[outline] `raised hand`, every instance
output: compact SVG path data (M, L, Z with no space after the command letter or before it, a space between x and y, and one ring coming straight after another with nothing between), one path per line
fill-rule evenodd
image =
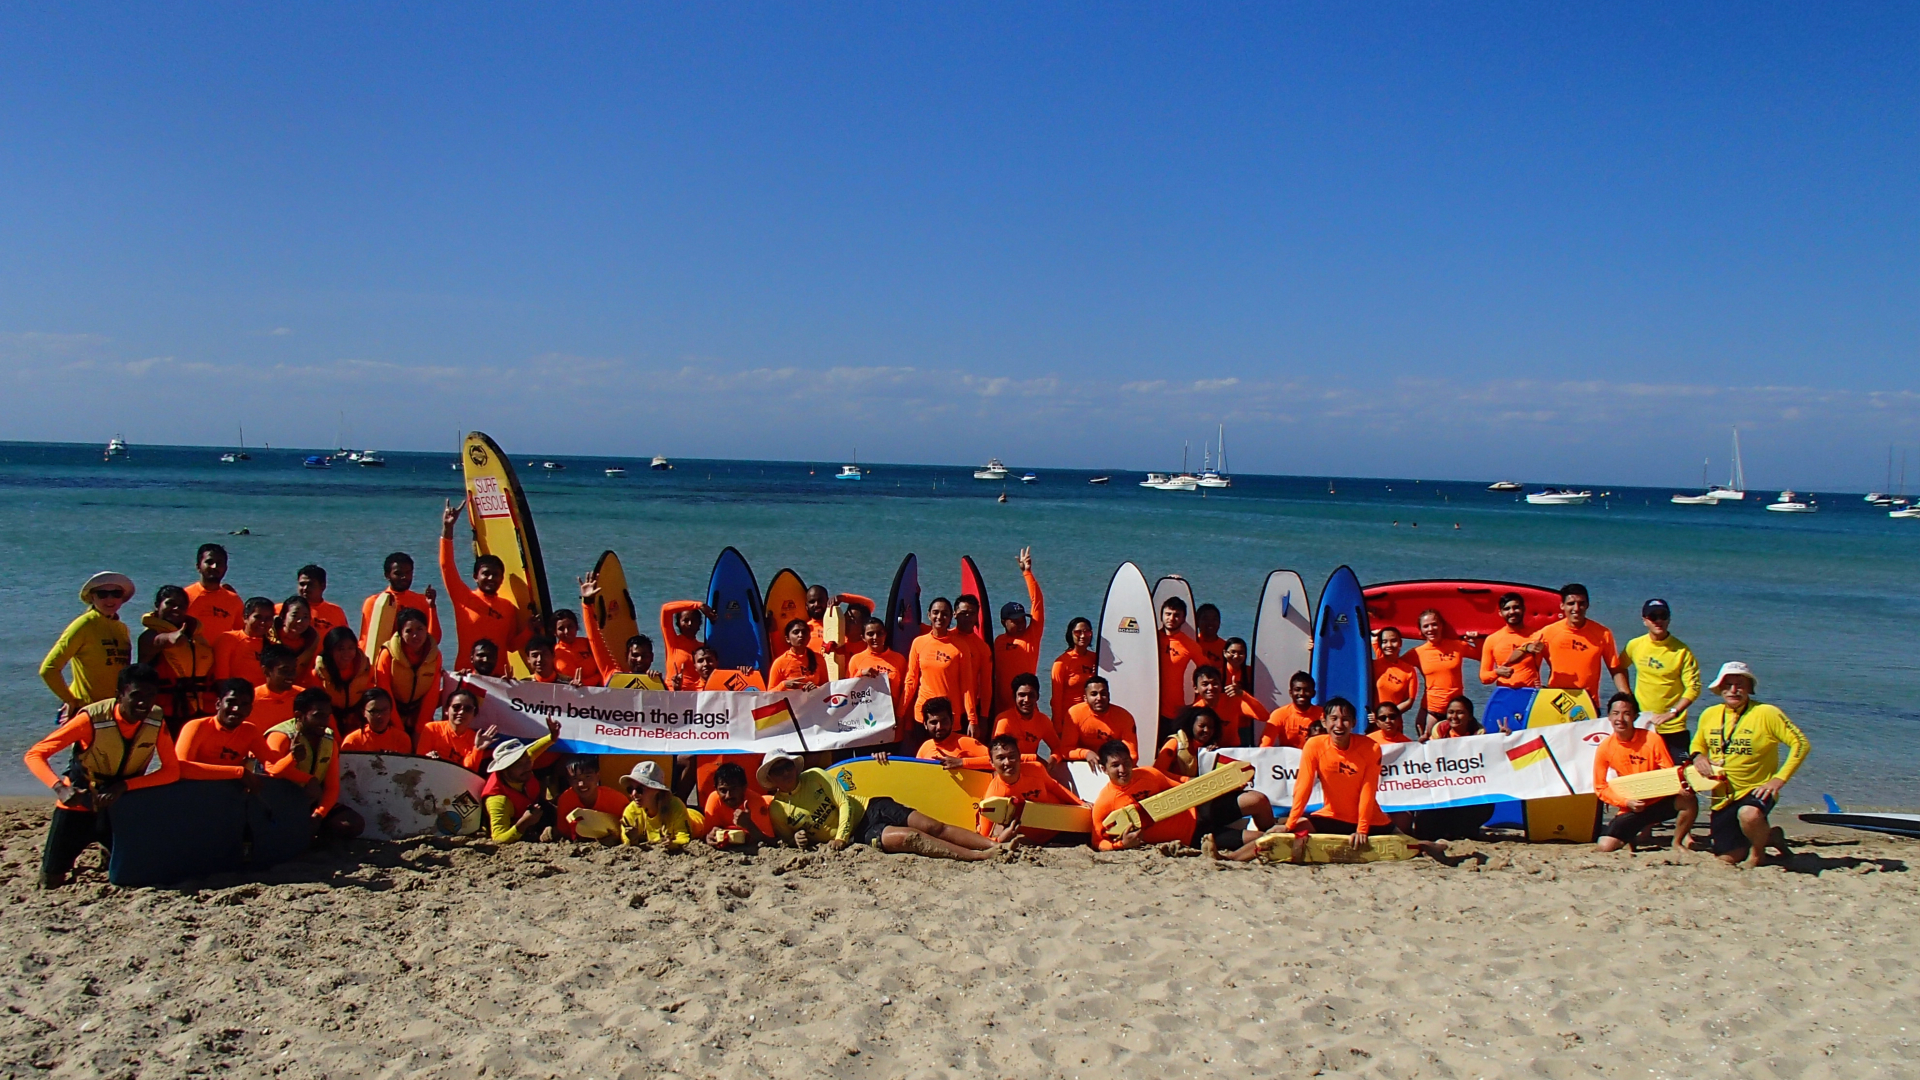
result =
M1031 547L1023 547L1017 557L1018 568L1024 572L1031 571L1032 567Z
M463 498L462 502L456 506L450 500L446 501L442 519L444 536L451 536L453 526L467 506L467 501Z

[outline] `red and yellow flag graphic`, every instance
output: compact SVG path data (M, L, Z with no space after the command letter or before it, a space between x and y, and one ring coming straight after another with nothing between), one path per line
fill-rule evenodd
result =
M1537 736L1505 751L1514 769L1523 768L1550 758L1550 754L1543 736Z
M752 710L751 714L754 721L756 734L778 726L795 724L796 719L787 699L783 697L778 701Z

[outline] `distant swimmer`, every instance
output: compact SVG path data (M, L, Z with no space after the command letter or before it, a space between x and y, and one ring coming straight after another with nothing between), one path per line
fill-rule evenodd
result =
M246 536L251 535L250 529L243 527L238 529L229 531L228 535L239 536Z

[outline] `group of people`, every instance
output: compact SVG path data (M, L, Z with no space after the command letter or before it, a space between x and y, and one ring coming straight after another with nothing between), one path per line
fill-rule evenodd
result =
M506 567L491 554L472 560L470 586L460 573L452 533L465 505L444 508L438 558L458 659L445 664L437 589L414 590L414 559L398 551L383 561L386 588L362 601L359 631L326 595L326 570L303 566L287 598L243 597L225 581L229 554L217 543L199 547L193 584L160 586L136 636L121 615L137 591L125 574L97 573L79 591L85 610L61 635L39 669L59 703L59 725L26 754L27 767L56 794L40 878L48 888L62 884L89 843L111 843L109 806L125 792L181 779L232 780L256 789L273 777L300 785L312 800L315 835L340 841L359 835L365 823L338 799L341 752L409 753L440 758L484 774L485 831L499 843L554 838L661 844L868 843L885 850L975 860L1023 843L1058 842L1050 831L983 820L968 831L882 797L863 801L828 780L826 755L705 755L682 770L643 760L612 789L601 783L598 760L556 754L557 729L532 743L478 728L479 698L464 676L519 673L534 680L661 690L809 689L838 676L884 678L895 705L897 741L876 750L993 772L988 793L1030 802L1086 806L1068 783L1067 762L1085 761L1107 777L1092 818L1193 779L1204 752L1285 745L1303 751L1292 803L1283 817L1257 791L1236 792L1113 838L1094 827L1089 841L1103 849L1170 843L1248 859L1278 834L1340 833L1356 847L1394 830L1429 840L1469 832L1487 818L1383 814L1376 799L1382 747L1395 743L1481 733L1462 675L1468 658L1488 685L1580 689L1597 702L1605 675L1615 690L1606 709L1615 729L1596 757L1595 791L1617 811L1600 842L1604 850L1645 841L1654 824L1675 821L1675 846L1687 846L1698 807L1687 794L1649 803L1617 795L1608 780L1690 761L1706 776L1729 782L1713 803L1709 848L1725 861L1756 865L1785 842L1766 815L1809 749L1805 736L1776 707L1755 701L1753 672L1728 663L1710 689L1721 696L1689 737L1688 718L1702 691L1698 661L1670 631L1671 609L1660 599L1642 606L1647 632L1618 649L1610 631L1587 617L1587 590L1565 586L1562 620L1528 634L1522 597L1501 598L1507 627L1484 638L1452 634L1437 611L1420 617L1422 644L1406 653L1396 629L1377 634L1374 701L1324 700L1306 671L1289 678L1286 703L1271 709L1252 692L1246 641L1221 637L1219 608L1169 597L1161 609L1157 752L1142 766L1135 717L1114 701L1099 670L1093 623L1071 619L1062 651L1040 678L1046 607L1028 549L1017 555L1028 603L1005 603L990 645L978 596L933 599L920 636L897 643L867 597L811 587L804 617L774 628L777 653L765 672L724 668L701 634L713 612L698 600L666 602L659 612L664 664L647 634L609 643L598 618L600 583L590 574L578 581L583 611L558 610L543 625L502 592ZM826 615L837 604L859 640L829 640ZM1326 805L1305 812L1317 781ZM1372 730L1355 735L1364 708Z

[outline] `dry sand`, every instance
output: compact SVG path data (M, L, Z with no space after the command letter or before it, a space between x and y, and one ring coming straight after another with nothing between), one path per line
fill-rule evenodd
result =
M313 856L254 883L214 880L181 890L109 888L90 853L78 884L50 895L31 888L45 809L0 811L5 968L0 1074L8 1076L599 1077L1359 1075L1389 1077L1859 1077L1920 1075L1915 842L1823 831L1789 869L1729 870L1700 858L1491 843L1457 845L1462 861L1320 868L1217 867L1200 859L1053 849L973 866L872 853L730 855L437 841L357 845L349 855Z

